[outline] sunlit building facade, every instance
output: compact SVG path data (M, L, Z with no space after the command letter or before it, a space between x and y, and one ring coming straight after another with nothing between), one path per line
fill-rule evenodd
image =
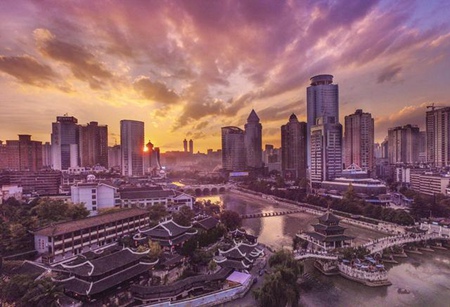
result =
M344 149L344 168L348 167L353 164L357 165L364 171L372 172L374 168L374 120L370 113L365 113L359 108L355 113L347 116L345 116Z
M247 123L245 125L245 137L246 159L246 164L249 169L257 169L262 167L262 126L259 118L253 109L247 119Z
M121 167L123 176L142 176L144 171L143 162L144 138L144 122L132 120L121 120Z
M246 154L244 138L244 131L237 127L231 126L221 127L222 139L222 168L226 171L242 171L246 170Z
M282 173L285 179L289 179L306 178L306 154L307 150L306 145L306 122L299 122L295 114L292 114L289 119L289 122L281 127L281 152L282 156L281 160L282 164Z

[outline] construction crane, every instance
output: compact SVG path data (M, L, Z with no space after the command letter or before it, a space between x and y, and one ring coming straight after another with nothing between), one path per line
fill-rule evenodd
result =
M432 104L425 107L428 109L432 108L431 109L433 112L435 109L436 108L442 108L447 107L449 106L445 106L435 105L433 102Z

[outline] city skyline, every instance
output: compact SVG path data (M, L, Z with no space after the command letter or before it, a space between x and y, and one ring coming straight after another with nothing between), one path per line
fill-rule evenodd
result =
M280 128L294 112L300 121L306 121L306 89L312 76L331 73L339 86L340 122L358 108L373 115L375 122L375 141L380 142L386 137L389 128L408 124L417 125L424 131L427 105L450 105L446 81L450 63L450 25L447 20L450 4L445 1L412 2L370 1L335 1L331 3L289 2L206 2L100 1L96 2L80 1L76 3L56 1L1 1L0 6L0 88L1 92L0 140L16 140L18 134L30 134L35 141L49 142L54 118L66 113L77 118L81 125L94 121L108 126L109 146L120 140L120 120L127 118L145 122L145 142L149 140L164 151L182 150L182 139L194 139L196 152L220 148L221 126L242 126L251 110L255 109L263 125L262 143L280 146Z

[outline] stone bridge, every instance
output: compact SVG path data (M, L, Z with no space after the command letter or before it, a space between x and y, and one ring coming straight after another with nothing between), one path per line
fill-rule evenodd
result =
M337 260L338 258L338 256L334 254L325 253L317 252L309 252L295 251L294 254L294 258L297 260L302 260L310 258L318 259L333 260Z
M195 196L205 196L216 195L224 193L230 190L232 186L227 184L207 184L203 185L187 185L179 187L178 190L185 193Z
M447 234L432 232L433 233L415 234L403 234L395 236L391 236L379 239L374 240L361 246L365 247L369 250L370 254L374 254L382 252L386 248L398 245L402 245L407 243L418 242L437 239L442 239L447 240L450 238Z
M298 209L296 210L290 210L273 212L255 213L251 214L247 214L241 215L242 220L243 219L258 218L269 217L280 216L285 215L298 213L303 212L305 212L305 209Z

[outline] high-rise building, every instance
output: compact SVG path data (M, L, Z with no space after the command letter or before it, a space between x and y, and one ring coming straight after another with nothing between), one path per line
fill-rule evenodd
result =
M388 160L390 164L404 163L409 164L413 164L418 162L419 158L419 148L420 138L419 127L415 126L409 124L409 125L395 127L388 130Z
M253 108L250 114L247 119L247 123L245 125L245 137L246 159L246 163L248 167L253 169L257 169L262 167L262 125L260 124L260 120Z
M99 165L104 167L108 167L108 127L105 125L98 125L98 122L93 121L85 125L79 125L79 142L80 156L81 166L91 166Z
M374 168L374 120L370 113L365 113L359 108L355 113L345 117L344 146L344 160L345 168L349 167L351 164L355 164L365 171L372 172Z
M310 79L311 84L307 89L307 144L308 148L307 153L311 182L319 182L325 180L332 180L340 175L342 171L342 126L339 122L339 96L338 85L333 84L333 76L325 74L315 76Z
M427 162L432 164L437 167L442 167L450 165L450 107L445 107L441 108L432 106L432 110L426 112L426 130Z
M188 150L188 143L186 139L184 139L183 142L184 152L187 152Z
M306 169L307 165L306 156L306 130L307 130L305 122L299 122L295 114L291 114L289 121L286 125L281 126L281 149L282 155L281 159L283 176L287 179L294 179L306 177Z
M108 147L108 167L110 168L114 168L118 170L122 169L121 168L121 146L119 145L115 145L111 147Z
M74 167L79 166L79 132L77 123L78 121L75 117L63 115L65 116L58 116L56 122L52 123L52 132L51 136L52 152L52 160L53 158L52 168L56 170L66 170L70 167Z
M310 152L311 156L310 179L312 184L324 181L330 181L340 176L342 172L342 125L339 123L331 123L323 124L320 119L317 122L318 124L311 127L311 137L310 135L311 148Z
M124 176L142 176L144 171L143 166L144 135L144 122L132 120L121 120L121 156L122 164L121 162L122 174Z
M189 153L192 154L193 154L194 151L193 146L193 141L191 138L189 141Z
M227 171L242 171L246 170L246 154L244 136L244 131L237 127L231 126L221 127L222 141L222 168Z
M308 148L307 153L307 158L309 167L311 163L311 151L310 149L311 143L310 139L311 135L311 127L317 124L318 119L322 117L322 124L335 124L339 123L339 98L338 85L333 84L333 75L323 74L325 75L317 75L310 78L311 83L307 90L307 144Z
M42 163L44 168L51 168L53 159L52 158L52 147L50 143L48 142L44 142L46 143L42 145Z
M1 168L10 170L15 171L31 171L35 172L41 170L43 166L42 159L42 142L36 141L32 141L30 135L19 135L19 140L7 140L5 145L0 145L2 148L0 151Z

